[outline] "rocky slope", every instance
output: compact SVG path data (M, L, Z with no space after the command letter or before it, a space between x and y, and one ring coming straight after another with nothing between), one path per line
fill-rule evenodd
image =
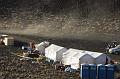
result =
M0 31L3 32L19 33L24 34L42 34L44 35L49 34L49 33L58 35L59 34L74 34L72 35L79 34L85 32L105 33L119 33L120 31L120 15L119 17L120 11L120 5L119 7L120 1L118 0L10 0L12 1L6 0L0 0L1 4L0 5Z

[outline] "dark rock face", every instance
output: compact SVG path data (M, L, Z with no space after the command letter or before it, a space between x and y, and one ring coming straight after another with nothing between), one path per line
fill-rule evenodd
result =
M120 1L118 0L0 0L0 27L2 30L7 29L12 29L14 33L17 30L23 31L23 28L25 32L31 32L35 31L35 33L48 32L55 32L53 31L60 33L78 33L78 34L82 32L91 32L110 33L119 33L120 29L120 15L119 17L120 9Z

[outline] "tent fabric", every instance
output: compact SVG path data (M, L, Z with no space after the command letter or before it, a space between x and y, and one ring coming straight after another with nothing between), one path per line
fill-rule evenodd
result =
M72 57L71 60L71 68L76 69L78 69L81 63L82 64L94 64L94 59L91 55L84 53L78 53Z
M50 59L56 61L62 61L62 59L63 53L67 51L67 49L63 47L53 44L50 45L50 46L45 49L45 56Z
M49 42L48 41L44 41L38 44L35 44L35 50L39 51L40 54L45 54L45 49L48 45L49 47Z
M44 41L38 44L35 44L35 45L36 50L39 50L41 46L45 47L45 48L49 46L50 43L48 41Z
M81 53L85 51L81 50L70 48L70 49L66 51L63 55L62 59L62 63L65 65L70 65L71 63L71 57L72 57L76 54L81 52Z
M110 57L103 53L94 52L88 51L86 51L84 52L92 56L95 60L95 64L106 64L106 60L109 64L111 60L111 58Z

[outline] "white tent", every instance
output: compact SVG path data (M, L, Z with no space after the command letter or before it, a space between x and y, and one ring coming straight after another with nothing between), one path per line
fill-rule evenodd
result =
M83 52L85 51L81 50L70 48L70 49L66 51L63 55L62 62L64 65L70 65L71 63L71 57L72 57L76 54L82 52Z
M38 50L40 54L43 54L44 56L45 52L45 48L49 46L49 42L48 41L44 41L38 44L35 44L35 50Z
M94 64L94 59L91 55L84 53L78 53L72 57L71 60L71 68L76 69L78 69L80 66L80 64Z
M94 52L88 51L86 51L84 52L92 56L95 60L95 64L105 64L106 62L107 60L109 64L111 60L111 58L110 57L103 53Z
M56 61L61 61L62 59L63 53L67 51L67 49L63 47L57 45L51 44L50 46L45 49L45 56L50 59Z

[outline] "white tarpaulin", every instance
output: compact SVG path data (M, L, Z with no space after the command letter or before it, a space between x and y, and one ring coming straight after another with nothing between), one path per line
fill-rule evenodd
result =
M66 51L63 55L62 62L64 65L70 65L71 63L71 56L72 58L75 54L80 53L85 51L82 50L74 49L70 48L70 49Z
M86 51L84 52L92 56L95 60L95 64L106 64L106 62L110 63L111 59L110 57L103 53L94 52L88 51Z
M51 44L50 46L45 49L45 56L50 59L56 61L61 61L62 59L63 53L67 51L67 49L63 47L57 45Z
M71 59L71 68L76 69L78 69L80 66L80 64L94 64L94 59L91 55L84 53L78 53L74 55Z

